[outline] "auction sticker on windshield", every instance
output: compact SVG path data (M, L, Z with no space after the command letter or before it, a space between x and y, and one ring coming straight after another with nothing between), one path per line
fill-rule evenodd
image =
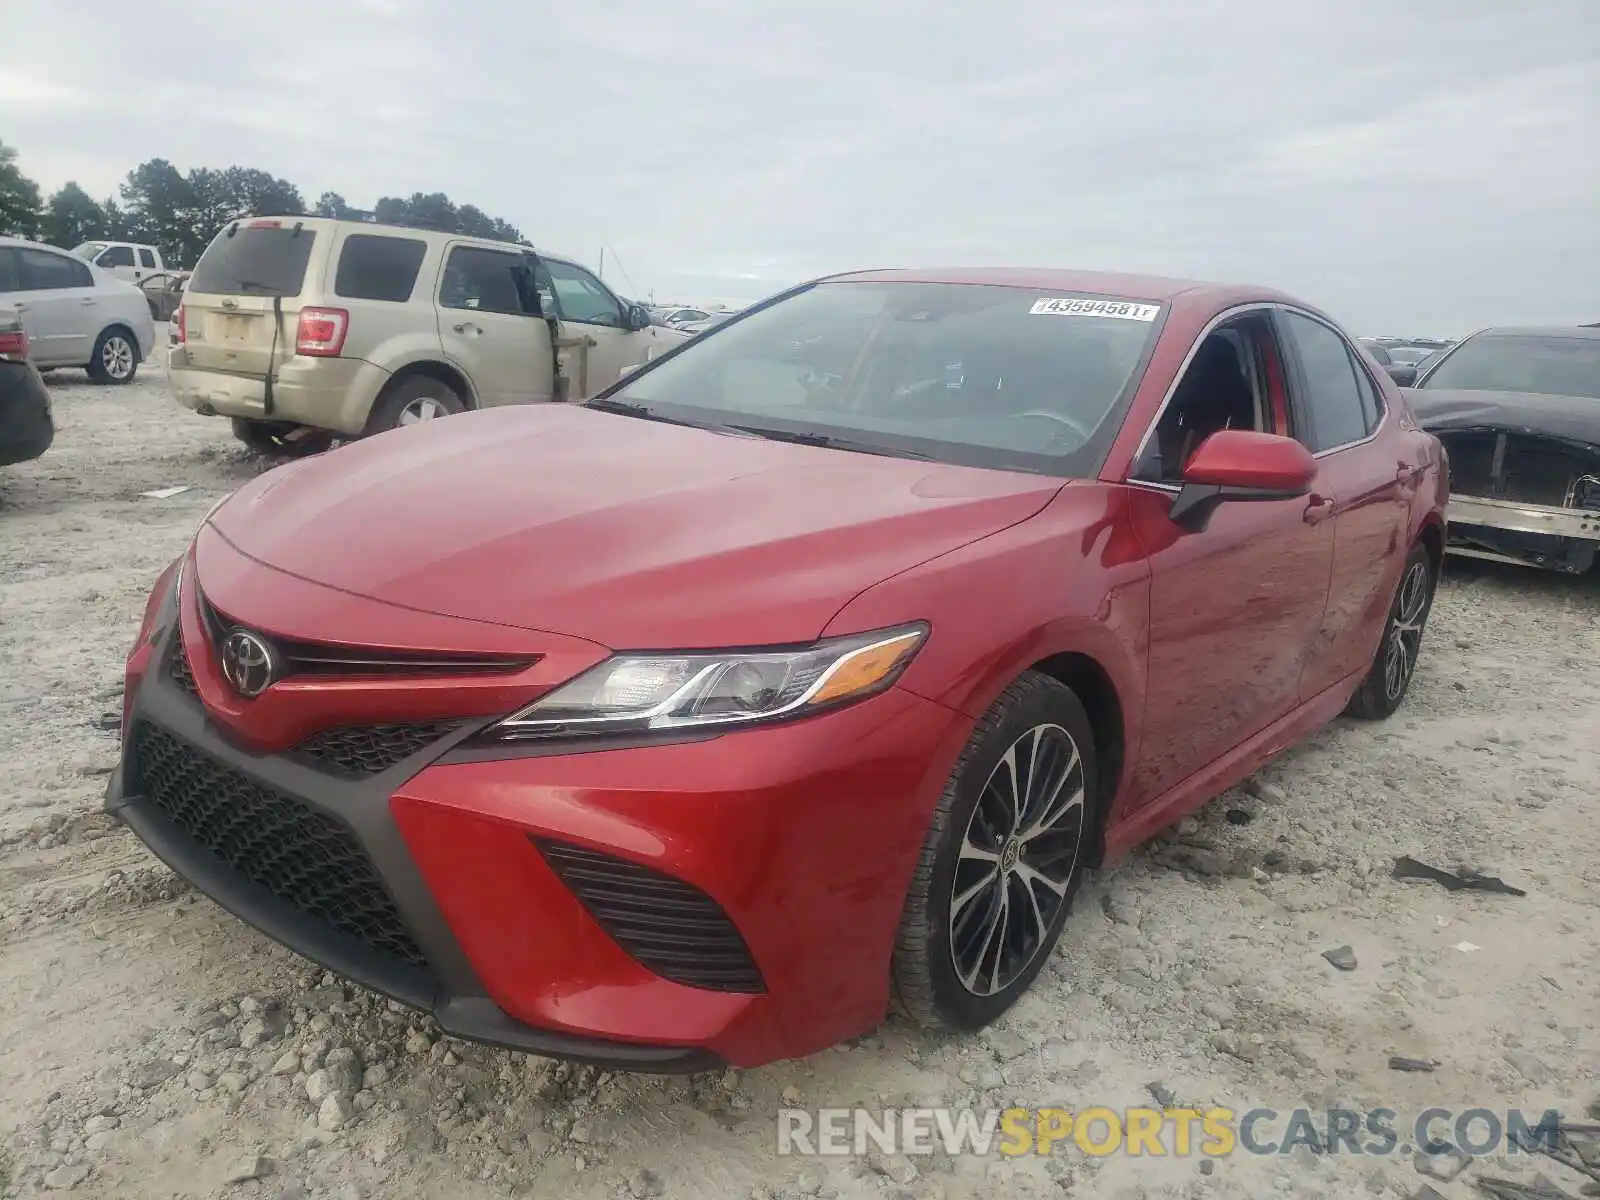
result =
M1160 305L1127 301L1112 301L1081 298L1040 298L1034 302L1029 311L1031 315L1061 315L1107 317L1153 323L1160 310Z

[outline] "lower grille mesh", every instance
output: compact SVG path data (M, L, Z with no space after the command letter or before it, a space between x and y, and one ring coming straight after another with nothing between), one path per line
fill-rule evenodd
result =
M179 829L234 870L293 907L378 952L416 966L427 964L388 892L348 827L296 800L255 783L162 730L141 722L135 727L132 759L136 788Z
M540 839L536 843L548 863L610 937L640 964L666 979L689 986L725 992L764 993L765 983L738 929L716 901L692 885L652 869L598 852Z
M417 723L334 728L319 732L299 744L295 750L314 759L320 764L349 775L365 776L378 773L420 751L459 727L461 723L455 720Z

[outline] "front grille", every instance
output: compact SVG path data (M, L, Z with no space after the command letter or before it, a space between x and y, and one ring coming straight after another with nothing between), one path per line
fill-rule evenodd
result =
M688 986L725 992L764 993L764 980L735 924L713 899L690 884L644 866L590 850L546 840L535 841L549 865L611 938L641 965L667 979Z
M344 646L287 639L251 630L272 643L282 664L282 677L310 675L328 677L423 676L473 676L507 674L523 670L539 660L537 655L505 656L470 653L394 650L385 648ZM215 644L221 646L235 629L249 628L213 606L202 594L200 598L201 614Z
M459 721L435 721L417 723L331 728L315 734L295 747L296 752L314 759L320 764L347 775L362 776L376 774L415 754L461 726Z
M183 832L230 867L296 909L380 953L419 967L427 963L383 884L349 828L293 798L257 784L160 729L140 722L134 729L133 764L135 787Z
M175 645L170 656L168 668L169 677L176 686L192 698L199 700L200 696L187 655L180 638L175 638Z

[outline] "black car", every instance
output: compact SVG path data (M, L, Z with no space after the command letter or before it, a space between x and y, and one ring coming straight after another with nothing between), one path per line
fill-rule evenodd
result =
M1451 550L1464 555L1506 560L1578 575L1600 562L1600 330L1581 327L1509 327L1481 330L1426 362L1406 400L1422 427L1438 436L1450 459L1451 483L1448 517Z
M32 460L44 454L53 441L54 430L49 393L38 371L28 359L28 341L18 317L8 313L0 315L0 466Z

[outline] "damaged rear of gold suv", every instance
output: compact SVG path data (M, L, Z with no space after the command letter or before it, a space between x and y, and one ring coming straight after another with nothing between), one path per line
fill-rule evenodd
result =
M1585 327L1488 328L1467 338L1430 365L1405 396L1420 424L1440 439L1448 455L1452 479L1448 518L1451 552L1579 574L1591 570L1600 551L1600 329Z

